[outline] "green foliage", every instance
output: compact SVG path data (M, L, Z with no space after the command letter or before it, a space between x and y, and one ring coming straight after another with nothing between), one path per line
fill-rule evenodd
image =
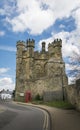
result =
M15 91L14 89L12 95L14 99L15 96Z
M35 96L35 100L39 101L43 100L41 96L38 94Z
M46 102L38 100L33 101L32 103L37 105L41 104L42 105L46 105L52 107L60 108L65 109L74 109L74 106L68 102L66 101L56 101ZM37 97L37 99L38 99L38 98Z
M46 102L43 104L48 106L60 108L66 109L70 109L74 108L73 105L66 101L53 101L51 102Z

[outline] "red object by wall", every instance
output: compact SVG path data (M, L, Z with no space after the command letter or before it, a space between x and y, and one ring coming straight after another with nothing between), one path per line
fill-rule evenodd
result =
M25 95L25 100L26 102L30 102L31 100L31 92L29 91L27 91Z

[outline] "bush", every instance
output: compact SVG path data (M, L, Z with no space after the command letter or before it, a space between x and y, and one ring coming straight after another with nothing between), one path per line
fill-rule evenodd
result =
M38 93L35 97L35 100L40 100L38 101L42 100L42 98Z

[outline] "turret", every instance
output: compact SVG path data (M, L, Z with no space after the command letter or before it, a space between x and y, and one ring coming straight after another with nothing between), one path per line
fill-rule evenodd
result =
M20 74L21 70L21 66L22 60L23 50L25 49L25 45L23 41L18 41L16 45L17 49L16 62L16 76L17 78Z
M60 39L56 39L51 43L49 43L48 48L49 55L55 57L53 58L62 59L61 46L62 48L62 40Z
M35 42L32 38L32 40L28 39L30 40L27 40L26 46L27 48L28 56L30 57L34 57L34 46Z
M62 40L60 39L55 39L53 43L54 47L56 47L61 48L62 46Z
M17 41L16 48L17 46L17 58L21 58L22 57L22 53L25 48L25 42L23 41Z
M47 43L43 42L42 43L42 53L45 53L45 44Z

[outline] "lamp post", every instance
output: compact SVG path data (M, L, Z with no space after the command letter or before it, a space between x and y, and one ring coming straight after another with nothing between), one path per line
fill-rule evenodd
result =
M65 100L64 91L63 78L63 64L61 64L61 79L62 91L62 100L64 101Z

